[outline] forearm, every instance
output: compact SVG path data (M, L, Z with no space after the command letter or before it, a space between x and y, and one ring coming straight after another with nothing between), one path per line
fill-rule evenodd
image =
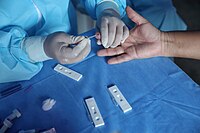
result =
M163 54L164 56L175 57L179 57L188 58L199 59L200 61L200 31L186 31L184 32L162 32L161 38L161 42L163 47Z
M3 30L1 28L0 33L0 43L1 41L0 48L0 83L10 82L24 80L28 80L38 73L41 69L43 65L42 63L38 62L37 63L33 62L32 61L29 57L29 56L23 48L24 48L22 45L23 39L26 38L26 33L21 27L13 26L7 27L11 29ZM36 56L39 53L35 53Z

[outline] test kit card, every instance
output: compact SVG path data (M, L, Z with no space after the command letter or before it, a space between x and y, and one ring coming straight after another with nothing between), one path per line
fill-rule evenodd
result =
M55 66L54 69L56 71L68 77L77 81L79 81L82 77L82 75L80 73L76 72L75 71L68 68L59 64Z
M85 101L87 108L89 112L89 114L93 122L95 127L103 126L104 124L104 122L99 110L96 103L95 99L93 97L91 98L85 99Z
M125 98L120 91L116 85L113 86L108 88L109 92L116 102L118 106L119 105L123 112L125 113L131 110L132 110L132 108Z

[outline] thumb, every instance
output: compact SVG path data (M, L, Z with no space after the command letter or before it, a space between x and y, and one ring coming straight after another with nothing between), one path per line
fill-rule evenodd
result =
M138 25L140 25L148 22L148 21L136 12L131 8L128 6L127 5L126 10L127 14L130 19Z

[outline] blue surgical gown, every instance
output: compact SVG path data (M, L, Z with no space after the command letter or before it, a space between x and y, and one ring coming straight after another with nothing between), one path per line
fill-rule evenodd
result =
M187 27L183 20L180 18L176 11L176 9L173 5L172 0L127 0L127 5L128 5L154 25L156 27L163 31L182 30L186 30ZM135 25L128 19L127 14L124 18L124 20L129 27L130 28L131 28Z
M54 32L59 31L63 31L70 34L76 34L76 17L75 12L70 0L1 0L0 3L0 64L0 83L7 82L23 80L27 80L31 78L39 72L43 66L42 62L32 62L27 55L22 49L20 45L24 37L39 36L46 36ZM96 7L102 0L83 0L80 1L93 18L96 18ZM120 14L124 14L125 1L115 0L115 4L117 4L120 11ZM110 1L107 1L105 5Z

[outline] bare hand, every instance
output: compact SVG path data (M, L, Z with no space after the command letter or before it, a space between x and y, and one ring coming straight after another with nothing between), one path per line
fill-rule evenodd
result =
M124 43L119 46L115 48L113 48L103 49L97 52L98 56L115 56L108 60L108 64L115 64L124 62L129 61L133 59L149 58L151 57L158 56L162 55L163 47L162 49L161 38L161 32L157 29L150 23L144 18L137 13L129 7L127 7L126 10L128 16L132 21L136 23L136 27L130 30L130 34L128 38L126 39Z

